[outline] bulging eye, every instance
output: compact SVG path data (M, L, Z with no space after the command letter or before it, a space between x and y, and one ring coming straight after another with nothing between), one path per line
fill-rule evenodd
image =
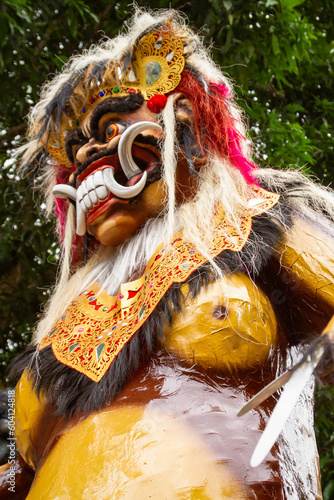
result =
M112 123L107 126L105 134L106 136L106 140L109 141L115 137L120 134L124 131L126 127L123 125L119 123Z

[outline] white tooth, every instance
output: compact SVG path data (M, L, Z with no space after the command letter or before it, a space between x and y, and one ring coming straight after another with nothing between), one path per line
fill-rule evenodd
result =
M82 190L81 185L80 185L77 190L77 200L81 201L83 197L82 194Z
M86 180L86 187L88 192L94 189L95 187L93 178L93 174L91 174Z
M89 193L89 197L91 201L94 205L98 203L99 200L97 195L95 191L96 190L90 190Z
M99 199L99 200L103 200L108 197L109 193L109 191L105 185L101 185L97 187L96 187L95 191Z
M85 204L83 200L80 200L80 204L81 210L85 212L86 214L87 210Z
M84 186L87 190L84 196L84 201L88 209L91 209L93 206L98 201L97 196L94 191L95 185L94 187L93 174L92 174L84 181L86 181Z
M99 186L103 186L104 184L102 172L103 171L99 170L94 174L93 178L94 182L94 188L98 187Z
M93 206L93 205L88 194L89 193L86 193L83 198L83 201L87 209L90 210Z
M86 232L86 215L84 211L82 210L81 203L77 200L76 206L77 218L77 225L76 232L79 236L83 236Z
M83 197L87 194L88 194L88 190L89 191L87 187L87 180L85 179L82 183L81 185L82 189L82 193Z
M84 182L79 186L78 191L79 191L79 195L78 197L81 201L87 193L87 190L86 190Z

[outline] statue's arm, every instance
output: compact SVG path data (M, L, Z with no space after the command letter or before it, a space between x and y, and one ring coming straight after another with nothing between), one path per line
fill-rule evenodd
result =
M279 259L281 266L287 268L298 284L308 290L311 295L334 311L334 239L312 224L296 218L293 223L292 228L286 232L278 251Z
M321 307L326 313L327 323L324 329L319 330L318 334L327 335L332 345L334 345L334 238L324 228L320 228L310 222L297 219L293 221L292 229L287 232L278 250L280 265L287 270L294 281L295 287L299 287L306 291L306 297L313 297L315 307ZM332 365L331 371L333 371L333 359L328 360ZM327 373L329 368L327 365L326 369Z

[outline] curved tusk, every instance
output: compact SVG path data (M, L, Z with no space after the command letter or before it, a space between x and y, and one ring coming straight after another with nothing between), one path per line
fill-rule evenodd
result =
M76 203L76 232L78 236L83 236L86 232L86 214L82 207L81 206L79 200L77 200Z
M76 202L76 232L79 236L83 236L86 232L86 215L82 208L81 209L80 203L77 196L77 189L71 186L64 184L58 184L52 189L52 193L59 198L68 198Z
M61 198L67 198L72 200L75 201L77 200L77 189L72 186L70 186L66 184L56 184L52 190L52 192L56 197Z
M103 178L105 183L107 187L112 193L120 198L125 199L129 199L134 197L138 194L144 189L146 183L147 175L146 170L143 175L139 181L135 185L131 186L123 186L117 183L114 178L114 172L113 168L103 169Z
M135 175L142 172L137 165L134 160L132 156L132 145L136 136L141 132L145 130L150 129L162 131L162 127L158 124L154 122L144 121L145 122L136 123L132 125L124 131L121 135L118 145L118 154L121 166L128 180L130 179Z

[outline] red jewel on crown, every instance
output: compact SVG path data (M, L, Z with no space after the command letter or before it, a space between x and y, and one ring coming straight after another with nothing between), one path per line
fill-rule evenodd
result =
M156 94L147 101L147 105L150 111L151 111L155 113L160 113L164 108L166 106L167 100L166 96L161 94Z

